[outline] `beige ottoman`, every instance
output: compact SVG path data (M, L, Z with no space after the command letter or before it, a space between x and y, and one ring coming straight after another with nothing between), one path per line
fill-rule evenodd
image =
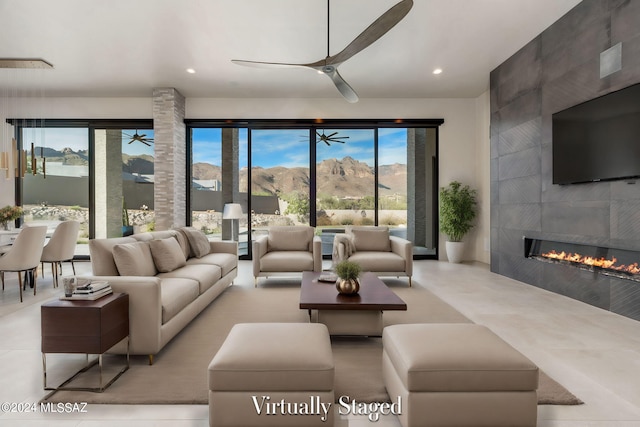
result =
M474 324L411 324L387 326L383 332L383 375L385 386L393 402L400 396L402 403L402 413L399 417L403 427L427 426L432 427L439 426L465 427L536 426L537 416L537 402L538 370L537 366L486 327Z
M245 323L234 326L209 365L209 424L216 427L287 426L333 426L334 380L334 364L329 334L325 325L301 323Z

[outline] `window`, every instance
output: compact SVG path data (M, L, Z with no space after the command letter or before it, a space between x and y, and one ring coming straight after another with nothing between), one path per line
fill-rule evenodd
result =
M222 196L222 128L198 128L192 130L191 200L191 225L201 230L206 234L218 238L222 237L222 214L224 207Z
M268 129L251 130L251 211L252 237L265 233L269 226L290 225L306 225L310 224L309 209L309 149L308 134L297 129Z
M222 171L220 184L224 191L223 200L241 204L247 217L240 220L240 254L250 254L250 241L274 225L312 225L323 238L323 254L330 257L334 233L343 232L347 225L381 225L390 227L390 233L414 241L414 257L437 258L437 128L443 121L438 119L399 122L357 121L340 120L325 122L326 127L319 127L316 121L268 121L225 122L191 121L187 123L195 130L192 135L193 165L198 164L196 151L200 149L196 127L219 133L231 129L236 132L234 138L222 139L222 144L208 143L206 150L220 150L231 157L227 173ZM193 204L191 209L194 215L202 210ZM213 210L221 210L225 203L219 203Z
M25 208L24 222L40 221L52 227L61 221L71 219L81 222L76 256L89 256L87 239L118 236L134 231L152 230L154 226L154 156L152 124L150 120L132 121L127 122L106 120L89 121L69 120L42 120L47 126L21 119L9 120L15 126L17 143L27 153L24 177L16 178L16 202ZM128 221L129 229L123 227Z
M75 220L80 222L79 238L75 253L88 255L89 221L89 141L87 128L50 128L22 127L21 132L22 147L27 150L26 161L27 165L22 183L22 205L24 209L24 221L28 223L38 223L54 227L57 223L67 220Z

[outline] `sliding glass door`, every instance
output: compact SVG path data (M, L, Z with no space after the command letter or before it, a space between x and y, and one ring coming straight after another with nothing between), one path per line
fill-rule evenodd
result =
M375 196L376 175L375 160L375 129L317 129L315 133L316 165L316 225L321 233L323 242L323 255L331 255L334 234L344 232L345 227L351 225L376 225Z
M251 131L251 186L251 214L252 234L253 238L265 233L269 226L286 225L310 225L309 208L309 150L308 135L297 129L256 129Z
M22 204L24 211L23 220L27 223L46 225L53 229L60 221L75 220L80 222L80 229L76 254L88 255L89 221L89 136L87 128L72 128L22 127L21 132L22 149L26 150L25 159L26 167L21 182Z
M272 121L258 125L248 122L207 128L200 123L198 133L194 127L191 138L194 170L192 192L208 191L215 194L215 185L226 189L221 199L240 204L246 217L240 220L240 252L250 254L251 240L267 232L269 227L279 225L312 225L323 239L323 256L330 257L334 235L350 225L375 225L388 227L391 234L414 242L414 257L437 257L437 127L443 121L435 120L427 126L406 127L399 125L381 126L361 122L357 125L321 126L314 122L287 127L287 122ZM226 173L223 166L219 182L205 183L195 172L196 165L202 162L199 152L204 145L208 153L222 151L223 165L225 156L233 156ZM225 203L213 202L204 207L192 196L192 223L199 227L198 216L206 208L208 215L219 214ZM199 139L207 132L217 135L226 130L236 132L232 138L209 137L206 146Z

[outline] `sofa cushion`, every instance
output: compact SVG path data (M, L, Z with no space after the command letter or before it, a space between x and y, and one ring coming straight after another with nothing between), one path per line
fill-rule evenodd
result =
M199 294L199 286L197 281L189 279L177 278L164 278L161 282L162 323L164 324L170 320L192 302L198 298Z
M93 239L89 240L90 257L92 265L93 274L97 276L117 276L119 273L113 257L113 247L116 245L126 243L135 243L136 239L129 237L123 237L119 238Z
M238 262L237 255L233 254L225 253L211 253L201 258L192 258L187 261L187 264L208 264L215 265L219 266L222 270L222 276L226 275L237 267Z
M269 230L267 245L267 249L269 252L274 251L310 251L314 233L313 227L303 226L282 226L280 227L271 227Z
M356 251L390 251L391 249L389 235L389 231L387 227L352 227L350 231L353 237L353 241Z
M135 239L137 241L148 241L153 240L153 235L149 232L142 232L144 233L139 233L131 235L131 237Z
M200 295L213 286L222 276L220 267L214 265L206 264L194 265L190 264L170 272L160 273L156 276L162 279L169 278L186 278L194 280L199 283L199 290Z
M191 256L195 257L200 258L209 253L210 251L210 244L208 239L203 232L192 227L183 227L179 230L184 233L189 243L191 252L190 251Z
M177 240L172 237L149 241L149 244L155 266L159 272L169 272L185 265L186 261L184 254Z
M313 271L314 266L314 262L312 253L307 251L285 251L283 252L269 252L260 258L260 271L265 272L272 272Z
M160 231L156 231L148 232L154 240L165 239L170 237L174 237L177 233L177 231L173 230L158 230Z
M150 249L148 242L135 242L115 245L113 248L113 257L119 273L122 276L155 276L157 272Z
M405 272L406 268L404 259L400 256L392 252L366 251L359 251L349 256L349 261L352 261L360 265L363 271L382 272Z
M189 259L191 255L191 251L188 239L187 240L186 233L176 229L176 233L174 237L175 237L179 244L183 252L185 259Z

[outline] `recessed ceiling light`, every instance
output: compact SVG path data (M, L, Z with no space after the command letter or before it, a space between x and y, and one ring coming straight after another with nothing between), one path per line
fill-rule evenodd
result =
M186 71L187 73L194 74L196 72L195 69L191 68L187 68Z
M433 74L437 75L442 73L443 70L439 68L437 68L433 70Z

